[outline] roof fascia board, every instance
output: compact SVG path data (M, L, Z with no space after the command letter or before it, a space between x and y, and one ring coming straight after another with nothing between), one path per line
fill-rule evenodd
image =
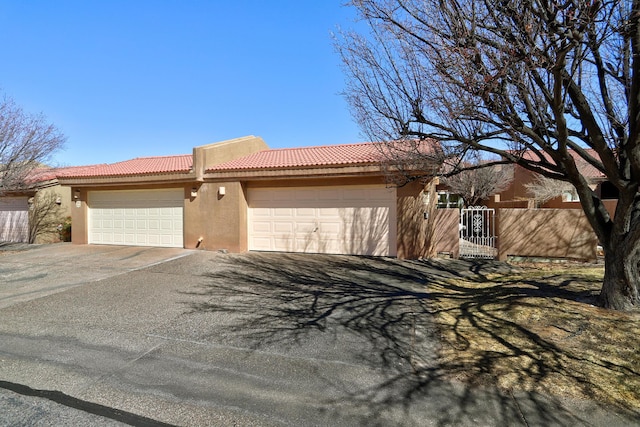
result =
M329 177L362 176L380 176L385 175L379 166L360 166L358 167L324 168L302 168L259 170L229 171L218 171L205 174L204 179L208 181L226 180L233 179L243 180L248 179L272 179L277 178L281 179Z
M127 185L164 184L177 184L191 182L195 182L195 176L192 172L188 174L174 174L152 175L98 177L68 178L70 179L59 178L59 184L69 186L88 186Z

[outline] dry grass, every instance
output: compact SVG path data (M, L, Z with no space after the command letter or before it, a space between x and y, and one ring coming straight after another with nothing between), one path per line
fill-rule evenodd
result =
M436 316L443 343L440 354L440 365L450 377L474 384L492 384L504 389L534 391L595 400L636 412L640 406L640 313L622 313L605 310L591 305L599 291L603 274L603 267L588 266L545 265L547 266L527 266L515 274L481 276L481 280L449 280L432 286Z

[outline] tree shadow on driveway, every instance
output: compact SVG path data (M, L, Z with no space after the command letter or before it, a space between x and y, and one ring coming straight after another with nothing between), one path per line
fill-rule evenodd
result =
M428 316L428 296L424 282L408 270L383 264L376 260L342 257L253 254L249 257L240 256L229 260L229 268L209 274L211 285L195 293L203 297L202 302L191 302L190 309L194 312L227 313L242 321L227 326L235 335L243 337L245 345L259 350L276 344L279 348L291 349L323 334L331 335L330 340L337 339L336 333L349 333L354 340L368 348L338 349L342 356L349 351L363 363L367 362L373 367L389 367L411 360L415 337L416 322L430 334L433 329Z
M564 364L565 352L553 342L493 312L526 303L528 298L546 295L578 302L587 294L549 285L543 281L472 289L459 284L460 280L484 284L498 277L503 279L514 272L507 264L487 262L447 261L403 261L392 259L336 256L253 253L220 257L218 266L207 274L208 284L188 293L192 299L187 313L211 313L230 316L225 330L243 345L253 349L309 356L320 359L362 364L385 373L383 380L355 390L347 384L331 384L343 393L324 402L337 413L353 411L353 407L365 412L372 421L393 413L398 414L408 424L424 422L423 414L430 414L429 424L438 425L501 425L517 423L566 425L591 424L598 415L598 408L567 406L567 402L527 389L497 389L498 383L491 380L497 361L508 364L512 360L525 358L531 361L529 368L509 373L518 376L539 380L552 375L568 376L587 389L595 385L581 374L573 372ZM463 352L469 344L468 333L483 333L501 344L501 348L483 352L481 358L441 359L442 345L454 342ZM451 327L433 322L436 315L453 317ZM438 303L443 300L460 302L457 311ZM518 335L519 340L513 340L505 333ZM492 306L498 300L501 308Z

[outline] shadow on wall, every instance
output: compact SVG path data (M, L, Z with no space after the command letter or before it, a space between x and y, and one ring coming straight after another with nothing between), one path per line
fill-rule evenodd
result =
M559 401L530 392L520 393L516 404L512 394L489 390L478 395L471 386L449 382L450 378L465 377L468 384L492 384L492 369L498 364L509 365L511 360L530 359L532 370L507 372L517 382L519 376L540 380L559 375L587 390L601 386L564 365L563 358L580 356L564 353L561 348L520 324L516 324L499 315L504 311L525 304L532 297L548 296L577 301L586 296L543 282L512 283L508 286L464 287L459 279L477 283L487 283L486 276L509 278L513 272L505 263L453 260L405 261L381 258L254 253L250 255L230 255L216 259L216 271L206 275L208 283L190 292L187 314L214 313L213 319L230 319L224 327L224 344L299 354L303 353L316 359L335 359L365 365L385 373L385 380L357 389L349 382L327 385L337 389L338 398L316 403L326 411L348 414L355 407L368 413L373 424L382 424L381 418L393 413L402 413L407 425L424 423L424 419L415 419L415 411L427 405L438 418L431 421L436 425L482 424L503 425L522 418L521 408L527 408L541 425L581 425L589 423L582 415L566 412ZM477 359L459 359L447 362L438 361L441 337L452 332L463 347L469 334L481 333L501 343L495 350ZM452 331L434 321L438 316L456 316ZM438 309L441 303L453 301L461 310ZM610 365L612 372L620 368Z
M398 240L398 256L402 258L416 259L428 257L432 255L432 241L429 235L433 228L432 222L435 204L431 203L426 204L424 200L424 194L430 194L427 198L430 200L435 200L435 195L434 186L427 193L421 192L416 194L410 193L409 195L401 194L398 198L398 228L397 232Z
M341 230L340 237L344 251L342 253L374 256L389 255L391 247L390 237L389 208L383 207L370 207L366 208L340 208L340 216L344 225Z
M310 253L339 254L373 255L375 256L388 255L390 247L389 209L385 207L369 207L357 208L343 207L337 209L337 218L331 214L331 219L319 215L311 219L306 223L297 222L297 228L292 235L281 234L279 240L287 251Z
M596 251L597 239L582 210L576 209L499 209L498 214L498 243L500 259L506 259L508 255L521 256L582 259L592 261L596 260Z
M459 235L460 211L456 208L447 208L445 209L434 209L433 213L430 217L429 228L429 233L428 237L431 243L430 257L434 257L442 253L448 253L451 257L457 258L459 254Z

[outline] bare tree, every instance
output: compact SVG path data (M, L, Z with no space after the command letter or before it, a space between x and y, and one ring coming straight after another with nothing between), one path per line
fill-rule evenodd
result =
M25 178L34 168L48 161L53 153L64 145L66 138L54 125L48 123L43 115L34 115L26 113L21 107L17 106L12 99L5 97L0 103L0 191L15 190L25 187Z
M640 65L640 0L350 0L369 30L361 33L344 33L336 44L344 62L348 80L346 96L364 132L373 140L419 139L437 138L448 156L464 159L469 149L484 151L546 177L571 183L578 193L583 210L604 248L606 269L600 299L603 306L623 310L640 306ZM611 216L576 165L577 157L601 172L620 191L615 217Z
M50 240L55 240L54 236L59 238L59 229L65 220L60 203L60 195L54 191L40 190L30 199L29 208L29 243L35 243L38 237Z
M494 165L483 167L488 161L479 160L466 164L462 164L457 167L461 170L451 174L447 174L443 177L441 182L447 186L450 192L462 196L465 206L476 206L493 195L507 189L512 182L514 174L513 165Z
M532 182L525 184L525 186L536 202L543 203L568 193L574 196L577 195L574 187L569 183L565 181L561 181L548 178L542 175L537 175Z

